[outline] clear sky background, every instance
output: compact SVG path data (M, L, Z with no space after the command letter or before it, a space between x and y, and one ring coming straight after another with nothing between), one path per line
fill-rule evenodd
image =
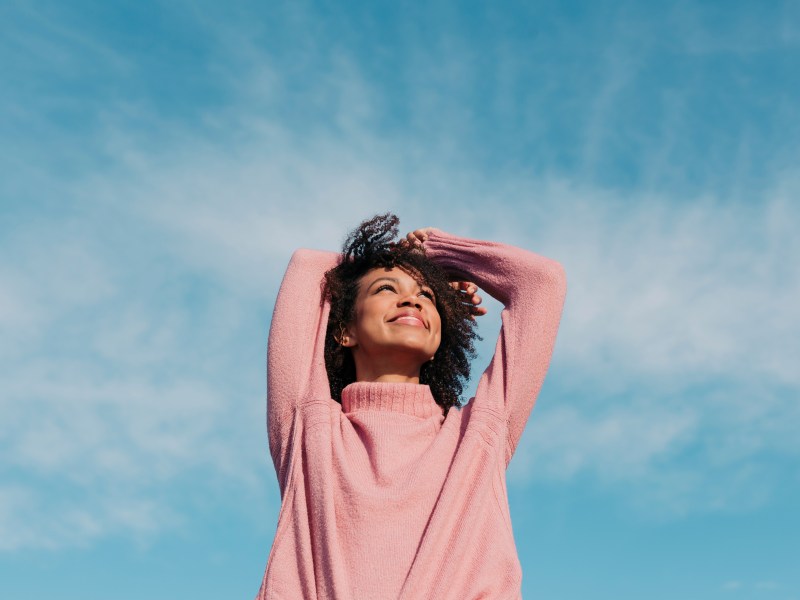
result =
M252 598L259 587L277 521L279 498L265 433L265 342L277 287L291 252L299 246L336 250L347 231L375 212L396 211L405 230L431 225L462 235L513 243L563 262L570 285L553 364L509 473L509 493L526 597L548 600L800 600L800 34L800 3L771 2L358 2L6 1L0 5L0 597L4 600L208 600ZM476 376L488 361L499 324L497 303L490 303Z

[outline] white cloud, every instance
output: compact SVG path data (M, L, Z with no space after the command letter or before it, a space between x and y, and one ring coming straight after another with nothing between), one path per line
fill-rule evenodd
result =
M742 586L742 582L735 580L725 582L722 586L724 590L732 591L739 590Z
M770 580L760 581L753 583L748 583L737 580L731 580L726 582L722 585L722 589L729 592L737 592L744 590L753 591L757 593L776 591L781 589L781 585L777 582Z
M764 581L760 581L755 584L756 589L761 590L776 590L780 588L780 586L777 582L769 580Z
M4 239L0 240L0 249L13 259L0 266L0 282L4 283L0 298L0 325L6 338L14 340L13 350L18 350L17 344L40 343L39 338L56 319L70 311L91 306L111 297L116 289L115 277L105 260L104 251L85 224L74 220L43 223L36 222L12 232Z
M639 478L652 471L656 462L664 462L694 440L697 433L697 416L689 411L673 412L667 408L638 410L627 402L621 406L613 407L599 415L592 416L580 411L575 407L558 407L538 414L532 426L535 430L528 443L521 446L511 464L509 476L519 482L534 475L561 480L569 479L582 471L589 471L606 480L629 480Z
M57 549L65 547L85 546L100 538L115 534L120 534L144 541L163 528L175 526L181 522L181 517L164 504L150 499L132 498L126 494L82 494L81 499L59 498L55 492L49 496L25 486L5 486L0 489L0 551L11 551L23 548L36 548Z
M551 195L564 209L550 209L541 246L565 264L570 287L546 403L535 411L512 467L512 481L565 479L570 476L588 476L619 493L646 512L681 514L695 510L743 510L764 504L785 478L780 468L766 468L777 455L792 461L800 454L800 443L795 433L800 417L800 376L796 357L800 355L800 272L796 269L800 251L793 225L800 221L794 198L800 188L795 177L786 174L750 206L708 197L679 202L663 197L617 199L591 189L556 188ZM525 234L510 231L508 237L523 242Z
M786 225L800 216L780 189L762 200L762 208L726 204L720 200L699 199L696 203L676 204L665 198L645 200L639 207L634 204L573 202L549 222L546 244L565 263L570 286L559 351L564 359L577 366L597 372L618 368L628 375L681 377L685 379L720 376L769 377L794 386L800 382L792 357L797 355L800 311L793 300L800 289L800 275L786 267L800 256L800 246Z
M15 299L2 322L3 334L0 401L0 472L4 481L0 527L3 549L81 545L112 534L146 538L181 523L181 516L191 504L219 502L235 488L238 497L263 497L269 474L263 423L263 374L258 374L262 359L252 365L253 378L224 376L241 350L234 345L244 314L252 314L252 304L232 291L223 294L211 288L187 299L187 268L152 260L161 250L151 245L140 248L105 237L99 220L66 224L60 221L49 223L44 216L2 241L5 254L17 260L3 266L6 296ZM127 222L129 229L147 232L147 228Z
M35 320L35 315L33 309L25 302L24 293L20 290L20 286L16 280L16 274L7 272L0 274L0 327L5 332L9 332L12 328L27 327Z
M182 375L157 384L119 373L110 375L80 361L38 360L32 366L3 374L7 385L0 403L4 417L0 431L0 440L3 450L0 466L6 481L16 482L2 493L3 515L0 532L5 550L20 547L56 547L87 543L93 539L113 534L150 536L181 523L180 512L199 502L182 497L181 489L201 490L205 503L213 503L236 489L240 495L262 497L269 472L263 440L263 420L263 402L257 397L241 398L242 387L219 392L199 376L192 379Z

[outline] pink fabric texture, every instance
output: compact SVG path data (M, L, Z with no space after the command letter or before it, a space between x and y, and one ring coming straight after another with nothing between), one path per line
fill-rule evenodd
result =
M445 419L426 384L356 382L344 388L341 405L331 399L323 353L329 306L320 302L323 273L337 264L338 254L306 250L296 250L287 269L274 309L268 348L268 426L270 450L283 496L277 531L257 600L335 599L340 600L428 599L455 600L509 600L521 598L521 569L510 524L505 473L547 371L556 337L566 290L564 271L557 262L512 246L463 238L434 230L424 245L428 257L446 269L476 283L504 305L501 331L491 363L481 377L475 396L461 409L451 409Z

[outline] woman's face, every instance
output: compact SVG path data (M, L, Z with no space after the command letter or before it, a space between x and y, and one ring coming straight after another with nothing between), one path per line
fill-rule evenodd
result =
M441 321L436 305L436 300L430 287L420 284L402 268L396 267L389 269L380 268L369 271L361 278L359 290L356 300L354 323L347 329L347 346L352 347L357 364L365 360L391 361L393 357L401 363L416 362L418 368L433 357L441 342Z

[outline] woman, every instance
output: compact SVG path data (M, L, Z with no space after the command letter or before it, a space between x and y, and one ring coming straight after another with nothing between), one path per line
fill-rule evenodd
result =
M520 599L521 572L511 528L504 474L545 376L554 345L565 293L565 277L558 263L515 247L457 237L432 228L416 230L395 244L397 217L385 214L366 221L348 237L343 255L298 249L292 258L278 294L270 332L268 355L268 426L271 452L283 497L278 527L258 599ZM493 359L480 380L475 398L458 410L461 387L469 374L474 316L483 313L475 286L472 281L503 304L502 327Z

